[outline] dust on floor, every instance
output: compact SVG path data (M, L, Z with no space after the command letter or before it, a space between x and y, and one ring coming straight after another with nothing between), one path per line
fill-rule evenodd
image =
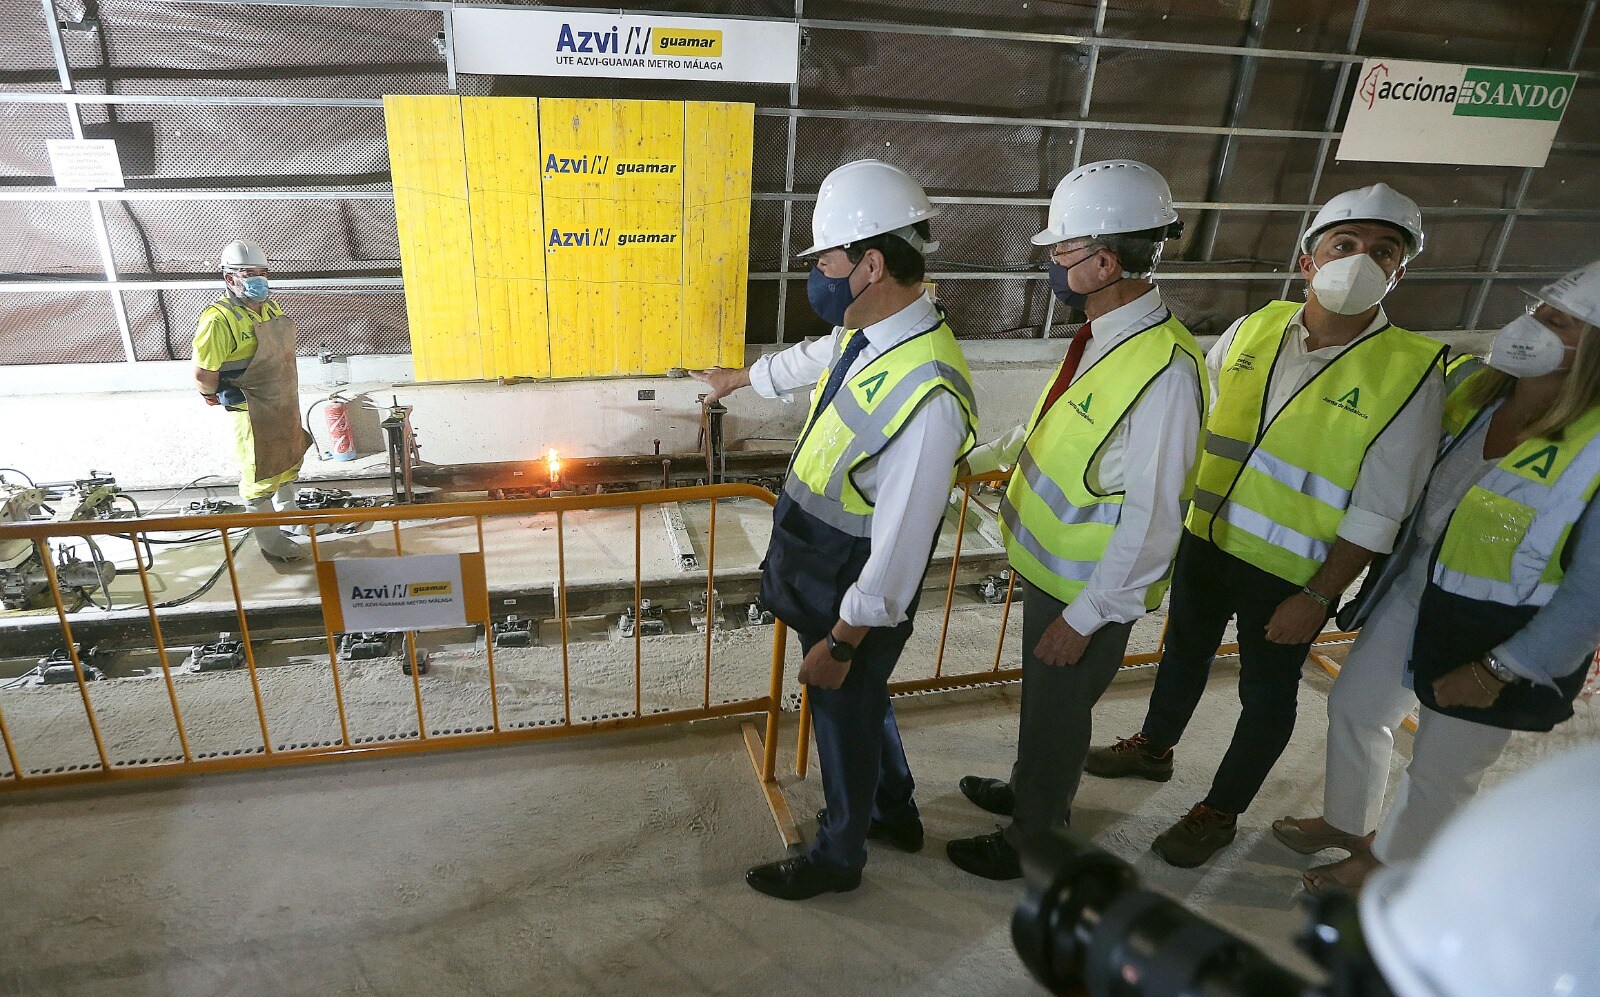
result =
M1017 688L1011 687L897 700L930 840L921 855L875 849L861 890L789 905L754 894L741 880L746 867L782 854L735 725L726 722L511 748L213 777L138 788L29 794L0 803L0 895L5 897L7 929L0 939L0 992L26 994L806 993L1037 994L1011 951L1008 923L1021 888L967 877L944 860L945 841L992 828L992 819L968 805L954 786L964 773L1004 774L1014 749ZM1326 678L1308 667L1298 731L1233 846L1209 868L1169 869L1147 851L1148 840L1201 796L1238 714L1232 668L1220 667L1180 752L1177 778L1165 785L1085 779L1074 824L1135 865L1148 882L1289 959L1289 940L1300 927L1298 873L1313 862L1276 844L1267 827L1278 815L1315 813L1320 806ZM1148 694L1150 671L1136 671L1116 682L1097 711L1097 741L1136 729ZM1600 736L1600 713L1589 704L1555 735L1519 737L1492 777L1497 780L1562 744ZM821 805L815 772L787 792L797 816ZM792 716L779 759L792 766Z

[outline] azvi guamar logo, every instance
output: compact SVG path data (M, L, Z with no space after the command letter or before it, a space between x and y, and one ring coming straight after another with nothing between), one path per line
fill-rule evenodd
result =
M583 30L565 22L558 32L555 47L558 62L569 62L576 65L615 65L645 67L681 66L684 59L698 66L702 62L722 58L724 45L724 31L717 29L676 28L633 26L624 31L615 25L606 30ZM720 67L720 63L707 63L707 69L712 65Z

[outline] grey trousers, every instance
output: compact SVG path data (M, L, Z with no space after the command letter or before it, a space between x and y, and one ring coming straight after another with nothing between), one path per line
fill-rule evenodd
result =
M1094 633L1081 659L1075 665L1053 666L1038 661L1033 652L1045 630L1065 610L1065 605L1030 584L1025 591L1023 611L1023 674L1017 757L1009 780L1016 800L1013 821L1005 830L1005 839L1015 847L1027 835L1068 822L1091 742L1093 707L1112 682L1124 658L1131 631L1132 623L1106 623Z

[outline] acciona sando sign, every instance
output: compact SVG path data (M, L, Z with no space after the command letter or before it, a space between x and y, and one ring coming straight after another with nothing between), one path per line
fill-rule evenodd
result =
M1543 167L1564 113L1573 99L1577 75L1568 73L1371 58L1361 66L1336 158L1344 160Z

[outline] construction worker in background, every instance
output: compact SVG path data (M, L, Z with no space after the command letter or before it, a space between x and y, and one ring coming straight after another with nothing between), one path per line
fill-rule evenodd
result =
M1471 797L1516 730L1547 731L1569 719L1600 636L1600 502L1600 293L1599 260L1539 290L1535 306L1499 331L1485 364L1475 361L1445 401L1445 442L1417 512L1407 521L1391 558L1364 584L1352 621L1362 627L1330 694L1324 816L1277 821L1273 833L1306 855L1330 846L1347 849L1351 857L1309 870L1304 881L1314 893L1331 886L1354 891L1381 864L1414 860L1443 823ZM1410 760L1385 820L1377 824L1390 774L1392 731L1421 701Z
M1092 710L1122 664L1133 622L1162 602L1193 484L1209 385L1203 352L1183 324L1166 308L1152 279L1165 241L1182 231L1167 182L1157 171L1141 163L1120 160L1088 164L1069 173L1055 189L1045 230L1032 237L1035 245L1050 246L1050 281L1061 302L1087 315L1029 422L969 456L970 471L980 473L1015 464L1000 515L1010 565L1026 584L1023 606L1023 685L1017 754L1009 781L967 775L958 786L981 809L1013 818L1008 828L947 844L948 857L963 870L994 880L1021 877L1017 840L1067 821L1090 744Z
M299 407L294 324L271 297L266 256L256 243L235 240L222 249L221 268L226 294L200 313L193 345L196 384L207 405L224 407L231 421L235 455L240 468L240 494L251 513L294 509L294 486L311 439L302 426ZM283 528L263 525L250 530L264 557L275 563L304 559L307 551Z
M1310 284L1305 304L1273 301L1231 325L1207 357L1216 385L1186 529L1176 557L1165 648L1142 731L1091 752L1085 770L1097 776L1171 779L1174 750L1204 691L1210 666L1230 618L1238 616L1240 718L1207 797L1153 841L1152 850L1180 868L1200 865L1235 838L1237 817L1248 808L1293 733L1299 678L1312 641L1323 628L1341 594L1376 554L1387 553L1423 488L1438 444L1444 389L1444 345L1391 325L1379 303L1425 243L1420 211L1412 200L1382 183L1339 194L1322 207L1300 240L1299 270Z
M910 635L923 580L944 515L957 464L973 447L977 422L969 371L952 331L924 290L924 254L934 248L928 222L937 214L921 187L898 168L864 159L835 169L822 183L812 221L814 244L801 255L817 257L807 285L811 307L834 328L830 335L763 358L749 367L693 372L712 389L708 403L749 384L763 397L789 399L793 391L814 384L811 407L777 505L760 587L761 602L798 634L804 656L798 679L808 686L826 802L811 849L803 854L749 870L746 882L768 896L796 900L859 886L869 836L913 853L923 846L923 829L913 797L914 785L889 700L888 680Z

